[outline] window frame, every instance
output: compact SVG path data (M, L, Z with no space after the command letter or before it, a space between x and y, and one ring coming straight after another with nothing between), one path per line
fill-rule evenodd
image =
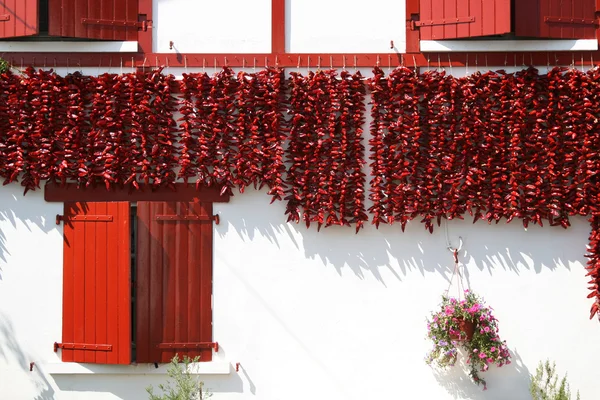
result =
M56 184L46 184L45 189L45 195L46 201L56 201L65 202L65 210L73 202L77 203L114 204L115 202L126 203L129 211L132 211L131 203L142 201L157 203L164 203L168 202L204 204L208 213L212 213L213 202L229 202L229 196L223 196L214 188L200 188L196 190L194 185L176 184L174 189L160 188L153 191L148 187L142 187L140 191L131 192L125 188L114 188L108 191L104 187L88 188L78 188L72 184L67 184L63 186ZM212 283L214 222L218 223L218 217L207 215L211 221L203 221L203 226L208 222L210 231L210 246L206 247L209 251L209 262L204 258L204 268L199 268L210 274L210 282L200 282L209 290L204 296L206 306L206 299L210 299L207 306L211 309L209 319L210 327L205 329L210 329L210 341L207 346L202 346L202 362L212 362L213 350L218 352L218 343L213 339L212 318ZM130 353L128 362L106 363L99 362L93 357L87 357L74 359L67 357L64 363L74 362L79 363L83 362L109 366L115 364L137 364L137 359ZM133 284L137 279L131 275L131 248L128 255L128 282L130 293L134 290ZM129 320L133 325L132 317L136 311L132 308L134 303L130 299ZM154 360L145 360L144 363L160 363L169 361L163 358ZM65 217L57 214L57 224L65 222ZM64 344L56 342L54 346L54 350L62 349ZM128 339L134 334L133 326L129 326ZM130 244L133 226L128 229L128 239ZM131 217L129 213L126 218L129 225ZM65 312L63 307L63 327L64 329ZM196 261L190 259L189 263L196 265ZM135 348L131 346L128 351L133 352ZM178 349L179 354L187 353ZM64 279L70 279L65 273ZM175 312L180 314L183 309ZM206 325L206 320L200 322ZM64 332L61 341L65 339ZM61 373L60 366L57 373ZM207 357L207 349L210 353ZM67 290L65 285L63 291ZM93 238L91 243L95 243Z

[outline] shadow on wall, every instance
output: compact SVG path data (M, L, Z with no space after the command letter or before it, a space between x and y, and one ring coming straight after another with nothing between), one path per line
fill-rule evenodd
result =
M494 269L508 270L518 274L532 270L539 274L542 269L570 268L570 262L585 262L586 246L589 234L589 224L584 217L572 217L572 226L567 230L560 227L532 226L526 231L518 221L490 225L483 221L472 224L470 220L454 220L448 222L449 235L446 239L444 221L431 235L417 219L407 225L406 232L402 232L400 225L382 225L377 229L369 223L356 235L353 228L337 227L322 228L318 233L316 224L307 229L304 224L286 223L285 202L269 203L269 197L262 192L249 190L243 194L239 194L231 200L232 207L227 207L228 215L221 217L226 223L216 231L223 236L231 226L244 241L252 241L257 236L265 238L280 248L280 241L289 238L297 249L304 252L307 259L320 259L323 264L333 266L341 276L343 270L350 269L357 277L364 279L366 274L370 274L385 286L380 270L389 270L400 282L409 272L438 273L449 281L454 267L452 255L447 249L447 239L454 246L458 245L460 235L465 242L459 257L461 262L491 274ZM573 238L577 238L578 247L572 245ZM243 201L237 200L243 196Z
M161 392L157 385L166 383L168 378L167 375L80 375L75 377L67 375L57 375L53 378L57 386L61 391L76 392L82 393L82 398L86 398L84 393L89 392L96 395L99 393L111 393L115 398L124 399L144 399L148 398L146 388L151 385L155 388L155 394L160 394ZM241 379L234 371L229 375L203 375L199 379L204 382L206 389L211 393L243 393L243 384Z
M55 392L49 382L40 370L35 366L31 372L29 369L29 364L33 358L25 353L16 339L16 333L11 322L5 314L0 314L0 362L15 368L19 368L22 375L27 377L35 388L37 395L32 399L37 400L50 400L55 399ZM3 388L0 388L1 393Z
M45 233L47 233L56 228L53 214L50 216L45 213L43 208L39 207L40 201L43 202L43 187L34 192L30 192L25 196L23 196L23 188L14 182L13 184L2 187L3 193L2 200L0 203L0 222L8 221L15 229L18 223L24 224L25 228L31 231L33 226ZM6 233L0 228L0 261L7 262L10 253L7 246L7 242ZM2 265L0 262L0 281L2 278Z
M434 370L434 375L440 386L447 390L450 395L455 399L484 400L507 400L507 392L515 394L514 400L521 398L523 393L528 393L531 376L531 373L523 363L520 356L516 350L511 352L512 360L511 364L500 367L490 367L489 371L481 374L481 377L485 379L490 390L483 391L482 387L473 383L467 373L469 366L464 364L464 357L460 357L461 362L454 367L444 371ZM506 390L494 390L494 388L502 388Z

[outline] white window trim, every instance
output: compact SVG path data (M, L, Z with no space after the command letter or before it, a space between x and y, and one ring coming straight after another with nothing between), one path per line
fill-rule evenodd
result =
M25 52L48 53L68 52L72 53L95 52L128 53L133 53L138 52L138 41L80 41L82 42L65 41L0 41L0 52Z
M101 364L75 363L59 362L61 363L44 363L38 366L42 371L51 375L83 375L87 374L102 375L167 375L168 364L159 364L158 369L152 364L111 365ZM223 375L230 374L232 368L230 362L220 361L209 361L189 364L188 371L194 375Z
M423 52L522 52L569 51L598 51L598 39L581 39L579 40L441 40L437 41L433 40L420 40L420 50Z

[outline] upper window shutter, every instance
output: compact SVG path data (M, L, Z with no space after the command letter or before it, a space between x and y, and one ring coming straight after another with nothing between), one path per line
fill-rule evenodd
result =
M210 361L212 357L212 256L212 238L213 232L212 203L188 202L138 202L137 213L136 330L136 361L141 362L168 362L176 355L200 356L201 361Z
M6 0L0 2L0 38L6 38L28 36L36 35L39 33L38 14L39 13L38 0Z
M92 1L72 0L49 0L49 36L56 36L107 40L136 41L138 28L142 24L138 19L138 0L96 0Z
M598 23L596 15L597 7L597 0L529 0L529 1L515 1L515 32L518 37L552 38L561 39L595 39Z
M131 347L130 232L129 206L128 202L100 203L86 202L88 203L66 203L63 219L64 227L63 316L63 343L55 344L62 349L62 361L109 364L131 364Z
M420 29L420 40L438 40L477 37L511 33L511 0L420 0L420 18L415 23L415 27Z

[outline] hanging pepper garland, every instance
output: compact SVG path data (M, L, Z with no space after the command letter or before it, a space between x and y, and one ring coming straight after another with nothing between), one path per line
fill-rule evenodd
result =
M338 79L336 70L310 72L305 76L295 72L291 72L290 85L291 90L289 112L291 118L289 145L287 151L289 188L286 193L288 221L298 222L302 219L308 228L311 223L317 223L319 229L323 226L355 224L357 233L368 218L364 209L364 175L362 168L364 161L364 147L362 143L362 125L364 121L364 105L365 89L359 74L352 75L343 71Z
M404 230L408 221L419 218L430 232L443 219L463 218L467 212L476 220L496 221L520 219L526 228L530 224L568 227L570 215L592 216L589 254L590 297L597 299L590 315L596 315L600 303L599 278L600 153L600 68L586 72L556 67L544 75L531 68L516 73L488 72L457 78L435 71L418 74L403 66L386 75L377 67L365 86L360 74L332 71L291 75L287 92L282 69L268 68L258 72L236 74L227 67L215 75L185 74L181 82L180 131L172 117L177 108L173 78L156 71L86 77L76 73L61 77L50 71L25 70L22 75L0 74L0 174L5 184L20 180L26 191L37 189L42 181L106 186L123 185L136 189L141 182L155 186L170 186L178 179L195 180L196 186L215 186L230 195L236 186L242 193L247 186L266 187L273 201L285 199L288 220L321 226L354 225L358 232L368 218L365 210L363 133L366 87L371 90L370 163L370 212L374 225L399 223Z
M241 73L236 76L230 68L226 67L213 77L204 74L184 74L181 84L182 100L181 109L181 151L179 176L187 182L191 178L196 178L196 185L217 186L222 193L231 193L236 185L242 193L249 184L260 188L266 185L273 200L281 200L284 192L283 173L285 169L283 162L283 143L286 137L285 131L283 92L284 88L283 71L274 67L256 73Z

